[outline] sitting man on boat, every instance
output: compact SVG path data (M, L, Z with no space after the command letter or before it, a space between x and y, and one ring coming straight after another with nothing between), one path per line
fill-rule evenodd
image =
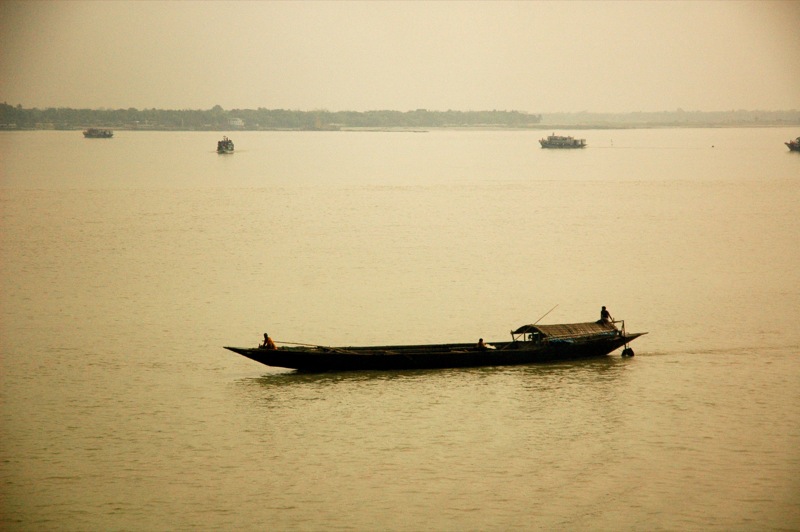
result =
M259 345L259 349L260 348L272 350L278 349L277 348L271 337L269 337L268 333L264 333L264 339L263 343Z
M480 338L476 346L476 349L481 351L497 349L493 345L485 343L483 338Z
M610 314L611 313L607 310L605 306L602 306L601 313L601 317L600 321L606 323L613 323L613 319Z

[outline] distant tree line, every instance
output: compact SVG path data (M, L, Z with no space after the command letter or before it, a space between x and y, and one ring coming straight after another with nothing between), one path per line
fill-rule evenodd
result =
M573 113L549 113L543 121L542 115L515 111L432 111L421 109L410 111L379 110L362 112L317 110L307 111L262 108L224 110L219 104L208 110L117 109L25 108L2 103L0 107L0 129L80 129L88 127L104 127L116 129L189 130L325 130L347 128L419 128L452 127L537 128L551 127L582 128L735 126L740 125L800 125L800 111L794 109L783 111L736 110L717 112L689 111L640 112L615 114L583 112Z
M199 130L317 129L360 128L378 128L401 127L408 128L431 127L508 127L521 128L534 126L542 121L542 116L518 111L430 111L423 109L406 112L387 110L361 112L351 111L334 112L323 110L306 111L260 108L224 110L219 104L208 110L114 109L33 108L29 109L2 103L0 107L0 127L7 129L29 129L38 128L72 129L88 127L104 127L122 129Z
M564 127L582 127L607 128L630 127L694 127L717 126L787 126L800 124L800 110L745 110L713 111L686 111L680 108L674 111L617 113L593 113L589 112L567 113L551 113L547 115L546 122Z

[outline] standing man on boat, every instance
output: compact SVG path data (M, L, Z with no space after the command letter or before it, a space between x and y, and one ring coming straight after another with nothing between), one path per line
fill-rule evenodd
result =
M606 308L605 306L602 306L601 313L601 321L605 323L613 323L613 319L610 314L610 313Z
M268 333L264 333L264 339L263 343L259 346L259 348L270 349L268 350L273 350L277 349L273 341L269 336Z

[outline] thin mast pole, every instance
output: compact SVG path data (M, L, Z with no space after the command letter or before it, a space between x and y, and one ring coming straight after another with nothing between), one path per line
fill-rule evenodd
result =
M560 305L557 304L546 313L537 320L535 321L533 325L535 325L545 317L556 308Z

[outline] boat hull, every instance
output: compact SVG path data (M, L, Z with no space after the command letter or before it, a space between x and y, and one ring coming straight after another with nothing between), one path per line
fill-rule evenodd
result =
M226 135L222 140L218 141L217 146L217 153L222 154L230 154L234 152L234 143Z
M617 335L577 340L571 339L536 342L521 341L493 343L494 349L478 349L472 344L450 344L425 346L337 347L297 347L276 349L224 347L229 350L265 365L311 372L374 370L440 369L447 368L517 365L606 356L644 333Z
M584 144L570 144L566 145L564 144L554 144L543 142L540 147L547 149L581 149L587 146Z
M113 138L113 131L105 129L89 128L83 132L84 138Z
M580 149L586 147L586 139L576 139L570 136L551 135L546 138L538 140L542 148L551 149Z

